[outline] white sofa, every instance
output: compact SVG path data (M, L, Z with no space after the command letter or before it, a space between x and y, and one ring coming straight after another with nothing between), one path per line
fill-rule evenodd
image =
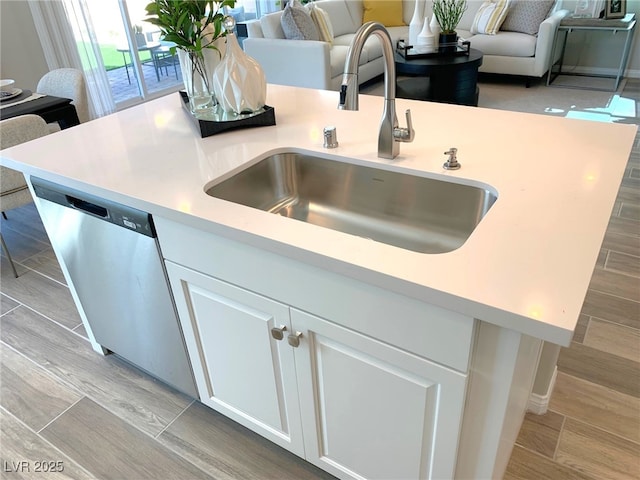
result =
M483 52L483 63L479 70L480 72L541 78L547 71L549 66L557 29L562 19L570 12L561 8L561 0L557 1L548 17L541 23L537 35L533 35L509 31L500 31L495 35L471 34L470 30L476 13L483 1L469 0L468 7L457 29L458 35L471 42L471 47ZM559 57L561 51L556 51L556 61Z
M309 40L287 40L280 24L281 12L271 13L258 20L247 22L248 37L243 44L246 53L257 60L263 68L269 83L333 90L339 90L348 49L352 38L362 23L363 5L361 0L317 0L316 4L328 13L334 33L334 43ZM514 75L529 77L542 77L547 71L557 28L561 20L568 12L559 8L559 0L549 16L541 23L538 35L501 31L494 35L471 35L470 30L476 14L483 0L468 0L468 7L457 29L459 36L471 42L471 47L483 51L484 57L480 72ZM380 43L377 37L371 37L366 43L360 59L359 82L363 83L383 73L384 67ZM415 6L414 0L403 0L403 19L407 26L387 28L394 43L399 39L408 37L408 28ZM425 0L425 14L431 17L431 0Z

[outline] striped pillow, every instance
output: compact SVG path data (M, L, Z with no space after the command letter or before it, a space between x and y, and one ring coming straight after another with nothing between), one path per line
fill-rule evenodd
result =
M510 0L486 0L481 6L475 16L470 32L473 34L482 34L495 35L506 18L509 6Z
M326 11L316 6L314 2L310 2L307 6L311 17L317 27L319 35L321 41L332 43L334 39L334 33L329 16Z

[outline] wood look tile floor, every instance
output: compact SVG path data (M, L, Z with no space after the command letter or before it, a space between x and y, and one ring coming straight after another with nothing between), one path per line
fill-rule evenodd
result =
M544 415L527 414L505 475L505 480L572 479L640 479L640 133L636 138L603 243L600 258L595 268L571 347L562 349L558 364L558 373L548 412ZM640 80L628 80L623 96L636 100L636 112L640 103ZM636 117L629 123L640 123Z
M0 477L10 479L57 478L142 479L328 479L333 477L149 376L114 355L98 356L91 348L35 208L31 205L8 212L9 220L0 220L1 230L22 276L14 279L3 251L0 290ZM527 414L504 478L510 480L587 480L640 478L640 139L638 135L623 180L572 345L561 352L555 389L546 415ZM628 81L623 94L640 102L640 80ZM41 461L54 462L46 465L62 472L35 472Z

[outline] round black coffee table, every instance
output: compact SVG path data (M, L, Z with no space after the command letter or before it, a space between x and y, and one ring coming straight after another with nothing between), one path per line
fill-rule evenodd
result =
M413 59L406 59L399 53L395 51L396 76L405 76L409 78L398 78L396 82L396 97L404 98L474 106L477 106L479 90L477 86L478 68L482 65L483 55L480 50L470 49L469 55L439 55L425 58Z

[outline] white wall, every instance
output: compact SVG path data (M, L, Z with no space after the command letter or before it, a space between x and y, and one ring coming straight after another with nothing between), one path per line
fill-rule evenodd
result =
M0 0L0 78L7 79L14 79L18 88L27 89L35 91L38 80L49 71L46 62L35 27L27 1L17 0Z

